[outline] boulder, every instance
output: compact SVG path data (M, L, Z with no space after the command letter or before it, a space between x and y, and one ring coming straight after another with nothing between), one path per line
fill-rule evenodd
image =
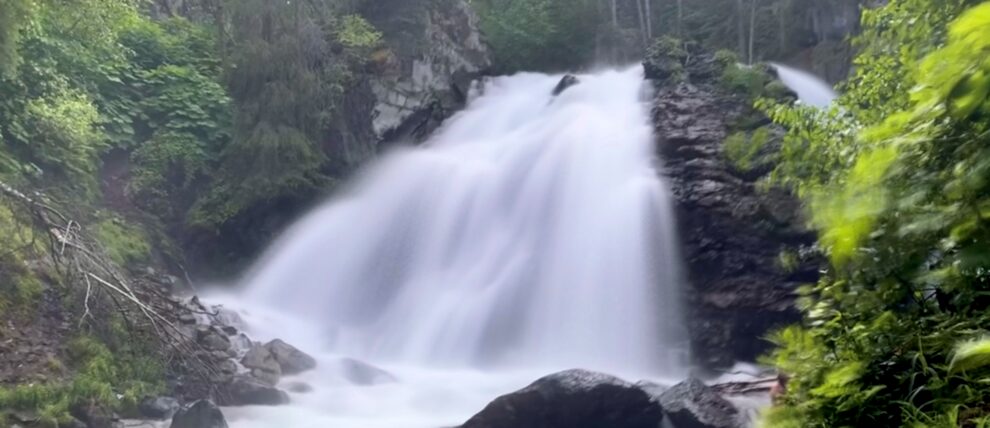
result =
M80 421L90 428L117 428L118 417L109 409L91 402L92 403L81 404L75 405L70 408L70 412L71 416Z
M361 361L349 358L343 358L341 362L344 377L352 383L358 385L371 385L396 382L397 378L389 372Z
M575 75L567 74L562 78L553 90L552 93L553 96L558 96L563 92L570 87L580 83L580 81Z
M138 410L142 416L151 419L162 420L171 419L181 407L178 401L172 397L163 396L159 397L148 397L142 400L138 406Z
M212 351L228 351L231 347L231 342L226 336L211 329L205 332L199 332L199 343L206 349Z
M228 428L228 425L220 409L212 402L208 400L199 400L179 410L174 416L171 423L170 428Z
M229 399L225 404L236 406L253 405L265 405L269 406L285 404L289 402L289 397L287 393L273 386L269 385L249 376L239 375L241 376L235 376L226 389Z
M657 428L663 417L663 408L645 392L636 386L609 375L582 370L569 370L541 378L524 389L499 397L461 426L465 428Z
M272 352L269 347L255 344L245 355L241 360L241 364L250 371L251 375L257 379L270 385L276 385L282 374L281 366Z
M305 353L279 339L275 339L266 344L265 348L269 350L280 367L282 373L288 375L297 374L312 369L316 367L316 360L312 357Z
M695 378L690 378L685 381L677 384L665 391L657 398L669 420L675 428L741 428L745 425L741 416L736 408L727 400L701 381Z

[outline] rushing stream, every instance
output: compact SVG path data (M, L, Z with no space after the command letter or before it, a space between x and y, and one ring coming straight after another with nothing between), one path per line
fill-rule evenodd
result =
M678 300L681 282L670 198L656 170L648 107L648 86L638 68L579 76L580 82L554 98L552 91L562 76L523 74L490 80L469 105L423 146L392 152L360 175L346 190L304 218L281 238L245 279L240 295L211 298L241 312L255 340L279 337L318 357L319 369L281 382L305 381L314 391L292 394L292 405L277 407L253 407L226 410L232 427L432 427L458 425L499 395L510 392L549 372L578 367L604 371L632 379L683 378L687 347ZM370 385L355 385L347 371L354 369L344 358L352 358L387 370Z

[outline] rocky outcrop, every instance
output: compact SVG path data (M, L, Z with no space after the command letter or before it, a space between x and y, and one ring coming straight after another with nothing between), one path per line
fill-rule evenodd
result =
M793 197L780 190L759 191L756 184L768 170L738 171L726 158L723 143L731 132L750 130L770 122L751 109L751 99L729 92L720 85L717 60L702 52L693 52L688 56L679 56L683 72L678 78L654 80L653 116L658 151L675 200L684 256L691 285L687 291L687 317L693 353L699 364L709 368L730 366L735 360L752 361L769 346L762 338L770 329L799 320L794 304L796 286L817 280L817 263L800 257L814 241L814 236L803 228L799 205ZM780 254L795 254L797 266L782 266Z
M581 370L570 370L543 377L524 389L499 397L465 423L461 428L595 428L599 427L622 428L657 428L663 417L663 411L660 405L641 389L620 379L608 375Z
M380 64L381 76L372 80L370 84L375 100L372 124L376 135L386 140L423 139L447 117L463 106L467 99L471 81L490 66L490 54L478 28L478 18L467 0L379 0L365 3L361 14L382 32L389 51L382 52Z
M257 379L270 385L276 385L282 374L282 370L280 365L268 347L257 344L254 344L241 360L241 364L250 371L250 374Z
M172 386L176 396L186 401L209 398L227 406L258 405L278 405L288 403L290 398L286 392L276 387L283 375L303 373L316 367L317 363L314 358L282 340L276 339L264 344L253 341L239 329L243 323L238 315L220 306L205 305L195 297L182 300L176 299L178 316L187 342L177 345L196 350L195 362L206 366L208 375L194 372L173 381Z
M731 403L701 381L695 378L691 378L666 390L657 398L664 410L665 414L673 426L680 428L740 428L744 427L744 421L739 412Z
M317 364L314 358L291 345L279 339L274 339L263 346L268 350L279 367L282 374L289 375L295 375L315 368Z
M174 416L171 423L170 428L227 428L228 425L221 411L213 402L206 400L199 400L179 410Z

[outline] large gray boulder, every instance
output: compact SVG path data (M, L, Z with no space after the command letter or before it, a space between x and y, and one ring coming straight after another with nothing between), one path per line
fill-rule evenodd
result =
M162 396L158 397L148 397L142 400L138 406L138 410L142 416L151 419L162 420L171 419L181 407L179 401L172 397Z
M170 428L228 428L228 425L220 409L212 402L208 400L199 400L179 410L174 416L171 423Z
M279 339L276 339L269 342L264 346L271 354L280 367L281 373L288 375L298 374L305 371L315 368L317 364L315 359L309 355L290 345Z
M740 428L744 426L743 418L731 403L701 381L695 378L690 378L685 381L675 385L661 393L657 398L669 420L675 428Z
M226 388L228 399L224 404L235 406L256 405L272 406L286 404L290 401L289 397L287 393L273 386L262 382L252 377L243 375L240 375L235 377Z
M262 346L255 343L249 350L241 360L241 364L248 369L253 377L269 385L276 385L282 374L282 370L281 366L268 346Z
M569 370L541 378L524 389L499 397L465 423L461 428L657 428L663 417L663 411L660 405L641 389L627 382L609 375L582 370Z

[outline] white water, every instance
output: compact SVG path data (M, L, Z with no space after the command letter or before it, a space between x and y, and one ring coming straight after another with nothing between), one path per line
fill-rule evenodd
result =
M578 367L604 371L630 378L675 378L682 374L686 347L679 307L679 266L669 196L654 167L654 148L641 68L580 76L581 83L552 98L551 92L561 76L526 74L493 79L470 105L424 146L392 153L367 170L349 189L296 224L251 271L240 296L213 299L242 312L255 339L281 338L318 357L320 368L299 377L316 389L309 394L293 394L291 406L227 410L233 427L440 427L460 424L496 396L516 389L552 371ZM353 386L343 377L339 358L346 356L374 364L394 374L399 381L369 386Z
M837 96L833 87L817 76L808 72L790 67L780 64L774 63L773 66L777 71L780 79L786 86L797 93L798 97L803 103L816 107L823 108L828 107Z

